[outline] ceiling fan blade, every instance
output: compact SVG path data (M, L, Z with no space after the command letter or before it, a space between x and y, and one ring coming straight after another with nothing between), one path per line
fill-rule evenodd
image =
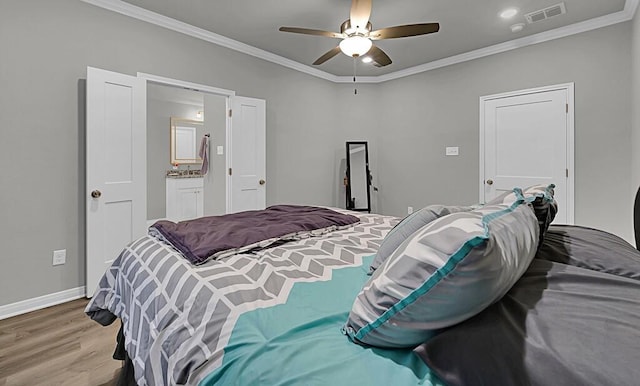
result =
M352 0L352 4L350 12L350 25L355 28L366 29L367 24L369 20L371 13L372 4L372 0Z
M330 50L323 55L314 62L313 61L313 65L319 65L323 63L332 58L341 52L340 48L341 47L337 46L336 47Z
M383 28L372 32L368 35L371 40L376 40L397 38L414 36L434 33L439 31L439 23L422 23L420 24L414 24Z
M372 58L374 65L378 67L382 67L388 65L392 63L392 61L389 57L385 52L375 45L372 45L371 49L367 53L366 55Z
M278 31L312 35L323 36L335 38L344 38L345 36L340 33L321 30L303 28L295 27L280 27Z

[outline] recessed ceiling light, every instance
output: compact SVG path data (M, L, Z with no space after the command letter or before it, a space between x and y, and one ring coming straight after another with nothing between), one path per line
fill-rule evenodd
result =
M504 19L509 19L513 17L518 14L518 10L514 8L508 8L500 13L500 17Z
M362 60L363 63L370 63L372 62L372 58L367 56L365 57L363 57Z

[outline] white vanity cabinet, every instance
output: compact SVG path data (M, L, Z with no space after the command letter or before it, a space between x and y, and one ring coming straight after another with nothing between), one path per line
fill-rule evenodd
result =
M175 222L202 217L204 214L204 198L203 194L204 181L202 177L180 178L176 178L166 177L166 215L167 219Z

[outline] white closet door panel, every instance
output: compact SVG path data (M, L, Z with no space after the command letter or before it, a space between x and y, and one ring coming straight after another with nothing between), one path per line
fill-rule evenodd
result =
M568 100L566 88L548 91L527 93L486 100L483 106L484 110L484 182L482 188L485 202L514 187L525 187L537 184L556 184L555 195L559 208L554 223L567 223L569 202L568 181L567 171L568 167Z
M91 297L105 271L126 244L146 233L146 82L140 78L88 67L87 72L86 173L86 195L87 199L86 220L86 296Z
M232 128L230 137L232 166L232 173L230 177L231 193L231 212L236 212L249 210L264 209L266 202L266 157L265 153L266 133L266 102L259 99L235 96L233 104Z

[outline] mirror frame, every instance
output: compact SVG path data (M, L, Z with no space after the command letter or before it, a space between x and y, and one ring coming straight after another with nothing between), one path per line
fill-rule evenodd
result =
M202 163L202 159L197 156L198 146L197 139L196 135L196 142L195 146L196 154L196 158L190 159L180 159L176 158L176 128L182 125L187 126L194 126L197 134L197 127L204 128L204 121L175 117L170 117L170 161L171 165L177 165L185 164L189 165Z
M356 211L364 211L371 212L371 195L370 191L371 181L371 176L369 168L368 153L368 141L348 141L346 144L346 209ZM362 208L354 208L353 201L351 198L351 167L350 146L352 145L364 145L365 153L365 172L366 184L367 202L367 206Z

